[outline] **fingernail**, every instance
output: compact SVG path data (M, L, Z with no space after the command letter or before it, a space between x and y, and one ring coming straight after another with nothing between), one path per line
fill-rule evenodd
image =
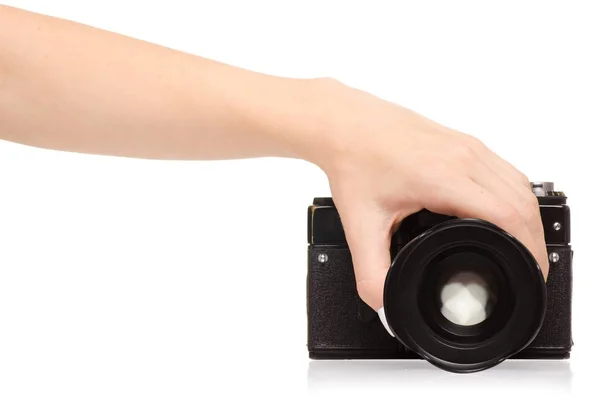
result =
M382 323L385 328L389 334L393 337L394 337L394 335L388 325L384 310L384 307L381 307L377 312Z

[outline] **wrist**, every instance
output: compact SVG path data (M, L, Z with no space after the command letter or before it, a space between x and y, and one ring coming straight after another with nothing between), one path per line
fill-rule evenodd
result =
M337 154L343 141L340 136L344 131L341 127L348 118L344 116L345 110L343 106L344 92L348 88L336 80L328 78L320 78L310 82L311 101L306 106L306 120L303 126L304 130L301 135L301 142L299 146L302 151L302 158L326 170Z
M310 79L297 79L273 77L268 77L258 89L259 93L250 95L247 100L251 107L244 107L247 123L256 136L267 143L265 155L281 157L302 159L315 164L322 168L327 155L331 150L333 142L333 120L338 119L335 105L334 94L342 85L333 80L324 78Z
M361 133L364 126L363 114L368 107L369 95L366 99L363 92L330 78L313 79L310 83L311 102L306 104L305 119L304 123L299 125L302 129L296 144L301 151L302 158L316 165L329 175L340 169L344 169L354 162L356 152L361 152L364 148L364 137Z

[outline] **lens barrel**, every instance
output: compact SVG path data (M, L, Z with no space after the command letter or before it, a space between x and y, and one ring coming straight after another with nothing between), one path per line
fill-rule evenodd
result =
M384 292L384 306L388 323L396 338L404 345L437 367L454 372L476 372L494 366L528 346L540 330L546 309L546 288L542 273L534 257L517 239L493 224L477 219L452 219L433 227L412 240L400 250L394 259L387 275ZM475 325L464 326L453 323L442 315L439 292L441 286L451 275L461 271L469 271L483 277L489 284L495 303L487 318Z

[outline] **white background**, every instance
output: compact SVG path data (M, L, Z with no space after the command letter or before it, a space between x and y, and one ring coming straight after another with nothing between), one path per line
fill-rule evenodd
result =
M21 1L4 2L15 6L67 18L266 73L300 77L331 76L404 105L452 127L475 135L535 180L552 180L570 196L575 257L574 346L571 362L508 362L480 374L456 375L443 372L423 362L309 362L305 344L306 208L314 196L329 195L326 177L318 168L300 161L273 159L213 162L161 162L60 153L1 142L0 151L0 399L43 398L78 399L121 398L197 399L236 396L347 398L390 395L394 398L462 393L483 398L532 395L547 398L598 393L596 364L600 356L597 327L598 242L598 139L600 14L594 2L535 2L531 1L463 2L201 1L136 2L132 1Z

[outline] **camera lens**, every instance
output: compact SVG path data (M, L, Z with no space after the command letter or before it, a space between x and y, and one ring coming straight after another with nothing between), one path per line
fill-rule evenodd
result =
M412 240L398 252L387 275L384 293L384 305L389 326L397 338L407 347L438 367L455 372L475 372L495 365L526 347L537 334L543 321L546 303L545 282L534 257L518 240L494 225L477 219L453 219L437 225Z

